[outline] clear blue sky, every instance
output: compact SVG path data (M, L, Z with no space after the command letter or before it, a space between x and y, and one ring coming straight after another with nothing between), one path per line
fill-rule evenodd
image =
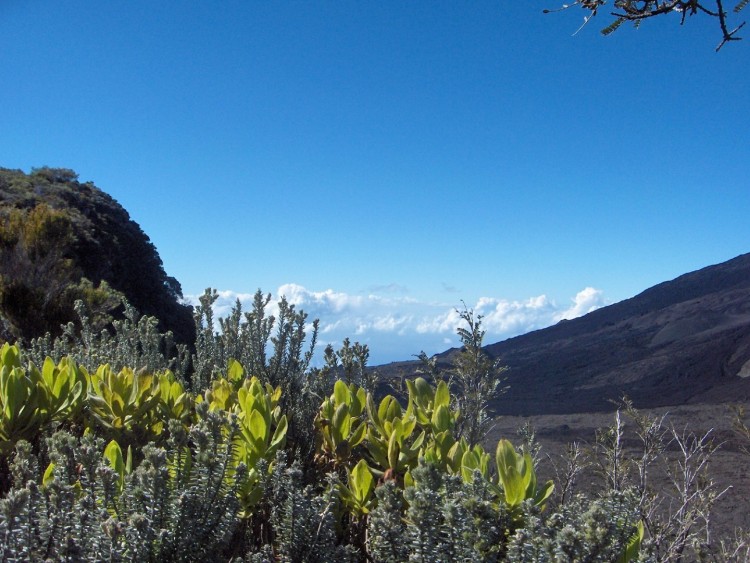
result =
M750 120L750 37L713 52L720 37L715 22L696 17L681 28L676 18L648 21L638 30L625 26L608 39L598 33L609 20L599 16L575 36L583 11L543 15L557 0L450 2L111 2L0 0L0 166L26 170L44 165L72 168L118 200L156 244L168 273L181 281L185 295L198 295L208 285L224 291L223 304L257 289L287 294L324 324L323 343L348 336L370 344L374 362L405 359L423 349L430 354L455 344L453 308L464 302L485 315L490 342L635 295L658 282L750 251L750 185L747 172Z

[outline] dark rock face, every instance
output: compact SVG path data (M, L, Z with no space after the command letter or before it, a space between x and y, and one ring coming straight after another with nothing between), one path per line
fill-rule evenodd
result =
M626 394L641 408L689 403L745 400L750 395L750 326L750 253L726 262L699 270L655 286L632 298L598 310L577 319L561 322L554 326L487 346L486 351L510 367L508 375L509 391L494 404L496 414L517 414L568 413L612 409L612 402Z

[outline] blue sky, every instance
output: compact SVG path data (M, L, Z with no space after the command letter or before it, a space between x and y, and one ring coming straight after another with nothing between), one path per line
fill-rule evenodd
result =
M463 302L485 315L488 343L531 330L634 295L655 284L750 251L750 188L747 177L750 83L750 39L730 44L717 53L718 25L699 17L680 27L676 17L646 22L638 31L626 26L606 39L598 31L609 22L600 15L576 35L584 13L575 8L556 14L542 14L555 0L451 2L110 2L1 0L0 5L0 166L25 170L44 165L72 168L118 200L156 244L168 273L181 281L186 296L196 296L209 285L222 291L221 309L259 289L285 295L322 322L321 342L339 342L345 336L370 344L373 363L405 359L423 349L430 354L455 344L456 308Z

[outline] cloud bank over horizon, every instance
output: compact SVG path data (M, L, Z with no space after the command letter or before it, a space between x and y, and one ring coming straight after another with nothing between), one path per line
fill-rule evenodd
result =
M428 302L406 295L406 289L395 284L372 288L368 294L353 294L332 290L314 291L290 282L281 286L273 293L268 313L276 315L277 301L284 295L288 302L308 314L308 320L319 319L319 330L316 357L321 358L324 347L330 343L337 349L345 337L369 345L371 365L411 359L421 351L431 355L459 345L456 329L462 323L459 312L464 303ZM467 307L482 317L482 326L486 330L485 343L489 344L552 325L564 319L576 318L608 304L602 290L587 286L580 291L566 304L560 305L543 294L523 300L510 300L493 297L481 297L474 303L466 303ZM216 317L226 317L239 299L243 311L251 310L254 294L222 289L213 307ZM186 300L192 304L198 304L198 295L187 295Z

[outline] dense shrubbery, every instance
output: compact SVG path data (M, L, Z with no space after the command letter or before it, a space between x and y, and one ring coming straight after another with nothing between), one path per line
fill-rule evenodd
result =
M162 331L171 330L177 342L192 345L194 338L190 307L179 302L182 296L179 282L165 273L160 257L148 237L113 198L89 182L79 182L76 173L68 169L45 168L33 169L30 173L0 168L0 338L27 341L51 331L56 334L60 325L75 320L74 302L79 299L85 302L91 316L91 323L98 328L109 323L109 313L118 318L120 310L112 311L123 295L142 313L155 316Z
M132 314L111 334L64 333L60 338L37 340L28 352L6 344L0 352L0 549L3 560L222 561L583 561L674 560L699 554L719 558L722 552L704 541L699 523L720 493L700 478L711 451L707 441L684 437L686 480L679 482L685 501L679 514L660 515L644 473L665 438L660 424L625 406L644 438L642 463L625 467L620 424L602 432L598 444L602 487L586 496L572 488L581 460L571 455L555 496L552 482L538 483L533 442L519 449L503 438L489 452L479 440L488 415L479 395L473 405L451 391L468 389L474 378L492 377L488 389L498 390L500 369L481 354L481 319L465 313L470 329L461 335L467 349L451 380L417 378L407 382L407 396L375 395L366 369L367 347L346 344L340 353L329 351L325 369L309 368L311 345L304 349L306 316L283 302L277 318L266 315L267 298L258 292L252 310L243 316L239 304L216 333L211 313L212 293L208 291L196 315L198 345L189 363L184 350L165 358L164 338L149 319Z

